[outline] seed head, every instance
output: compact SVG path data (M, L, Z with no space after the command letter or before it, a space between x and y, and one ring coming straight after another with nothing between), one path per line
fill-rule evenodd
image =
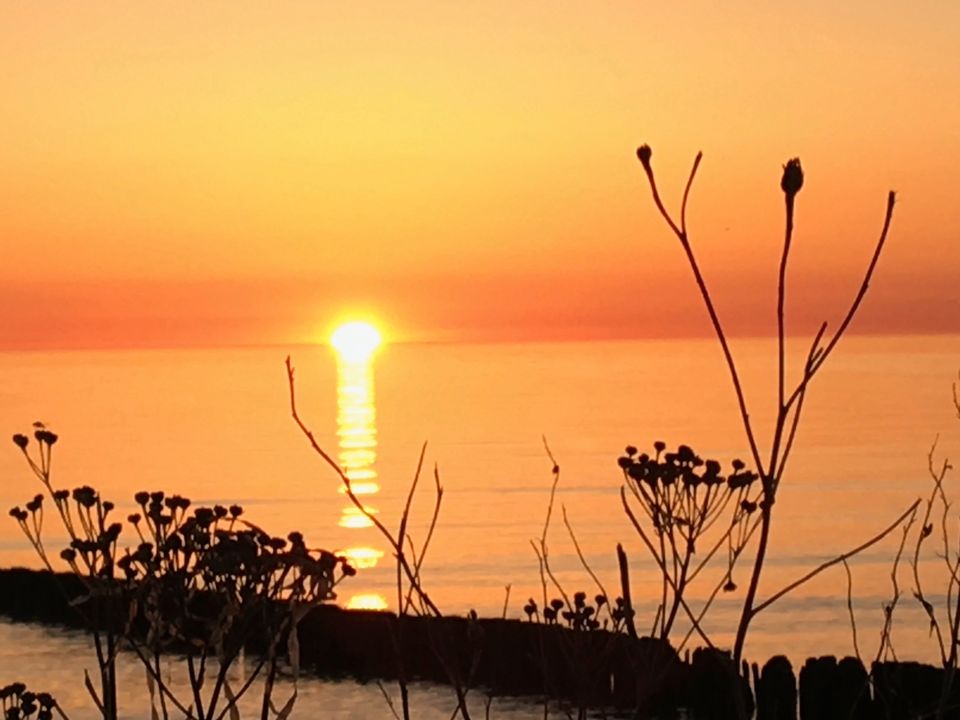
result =
M789 199L795 196L803 186L803 173L799 158L792 158L783 166L783 174L781 182L781 188Z
M652 152L650 146L645 144L636 149L637 156L645 170L649 171Z

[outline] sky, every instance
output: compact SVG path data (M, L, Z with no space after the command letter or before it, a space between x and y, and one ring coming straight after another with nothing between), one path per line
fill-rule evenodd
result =
M680 248L653 208L634 149L649 142L664 200L675 209L694 154L705 152L688 211L691 239L731 332L761 335L775 330L773 290L783 230L782 163L798 155L807 175L799 201L790 279L788 330L801 335L842 314L854 293L881 226L887 191L896 189L899 199L887 247L855 332L940 333L960 331L960 214L957 210L960 104L959 4L950 2L697 0L682 3L465 0L461 2L299 2L33 3L0 1L0 251L0 348L149 347L318 342L341 317L375 317L393 340L519 340L697 336L710 330Z

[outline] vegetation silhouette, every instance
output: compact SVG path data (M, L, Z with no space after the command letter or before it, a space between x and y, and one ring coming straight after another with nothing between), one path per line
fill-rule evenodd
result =
M409 521L423 471L427 445L422 448L396 531L371 512L355 493L349 476L321 446L297 410L293 361L286 360L290 413L309 445L338 478L350 502L385 538L395 558L396 615L385 614L401 708L380 685L392 715L410 719L409 682L423 676L426 654L455 692L455 715L471 720L468 696L496 673L495 663L519 647L538 670L546 717L551 697L568 698L580 719L594 708L628 699L636 717L668 713L683 705L698 717L751 717L756 699L758 717L782 717L796 711L798 693L792 666L781 656L760 667L747 665L743 652L752 621L765 609L828 568L843 565L849 575L848 598L857 659L808 661L800 673L799 707L885 713L887 717L905 717L919 706L930 710L930 687L935 688L934 717L946 717L953 709L960 628L960 547L948 532L949 503L943 484L950 464L929 462L933 486L925 505L918 499L887 527L852 550L837 555L763 600L758 597L779 486L790 458L809 386L850 326L865 297L890 229L896 195L889 193L881 232L855 297L832 335L823 322L808 350L800 378L791 385L786 378L786 290L796 199L805 182L799 159L787 160L780 181L785 203L785 231L778 272L776 417L769 447L759 444L733 353L689 238L686 213L701 154L693 162L676 219L663 205L655 178L649 146L637 150L657 210L680 243L715 333L733 386L752 464L735 458L726 472L720 461L702 458L687 444L670 451L659 441L648 454L631 445L616 461L622 474L620 504L660 573L659 601L647 638L641 638L630 589L629 562L622 545L616 546L621 594L613 596L588 564L564 509L563 520L580 561L597 590L568 592L553 571L547 542L561 469L547 446L553 477L542 535L531 543L539 561L542 596L523 605L526 622L445 616L424 586L423 571L445 495L435 466L429 527L419 546L410 538ZM38 422L32 433L12 437L44 491L10 513L50 573L56 556L65 563L83 590L63 593L93 635L99 675L98 684L86 676L86 687L104 720L118 718L116 659L122 647L131 649L144 665L154 718L180 716L202 720L239 718L238 701L251 689L254 678L264 678L259 717L287 719L294 709L296 690L278 711L273 702L276 676L285 658L295 678L300 668L299 626L310 611L335 598L335 586L356 572L343 557L308 547L300 532L277 538L246 520L241 506L194 507L186 497L142 490L133 497L139 511L118 522L114 504L91 487L55 489L50 468L57 435ZM885 623L876 660L868 674L859 656L848 560L900 529L903 533L892 571L893 600L884 607ZM926 613L941 654L942 671L925 679L896 663L891 641L893 611L901 595L896 572L922 506L922 516L912 552L913 594ZM756 543L731 653L716 648L703 624L719 592L738 592L733 573L742 554ZM0 690L4 711L10 717L66 717L54 700L15 683ZM946 577L945 600L926 590L919 559L940 521ZM160 671L162 653L184 653L190 689L188 698L177 697ZM43 540L44 513L50 504L71 542L52 558ZM721 577L697 609L686 598L689 588L714 562L722 567ZM249 645L260 651L252 673L238 689L230 686L229 671ZM830 706L817 704L840 687L855 689ZM671 645L681 616L691 625L677 646ZM683 660L679 654L695 636L704 644ZM909 681L922 698L904 705ZM486 688L486 715L496 688Z
M237 704L262 674L261 718L286 719L293 710L297 689L278 711L273 708L273 693L280 661L285 654L295 680L300 670L296 627L309 609L335 598L334 587L356 572L345 559L324 550L308 548L300 532L292 532L285 538L275 537L245 519L240 505L192 508L190 499L157 491L138 491L133 499L141 511L129 515L124 522L114 521L115 505L88 485L69 490L54 488L51 466L57 435L41 425L33 432L34 444L26 434L15 434L12 439L44 490L25 505L9 511L49 572L55 572L43 538L45 506L50 502L70 542L59 554L83 589L79 595L62 590L93 636L99 675L99 690L86 674L86 688L104 720L118 719L116 662L121 648L131 650L144 666L154 717L167 719L175 710L179 717L208 720L238 717ZM190 698L177 697L161 672L160 655L173 650L186 658ZM251 643L261 652L246 680L236 690L230 686L229 673ZM134 544L123 548L120 543L125 526Z
M785 205L785 229L779 266L776 303L777 342L776 417L768 454L764 457L749 411L740 375L727 336L693 249L687 225L687 209L692 187L703 157L702 151L695 156L682 196L678 220L667 210L661 198L652 164L652 150L647 144L637 148L637 156L645 173L655 207L681 245L722 352L736 397L749 452L760 481L760 491L755 501L759 510L750 521L746 530L747 541L758 529L759 537L733 645L732 658L735 667L740 665L749 627L759 613L796 585L792 585L761 602L756 597L766 558L777 495L793 447L805 400L810 385L849 327L862 304L885 244L893 215L895 196L893 190L888 193L881 231L857 292L836 330L829 336L827 322L821 324L808 350L800 379L790 387L786 377L786 302L788 265L793 238L796 198L805 183L799 158L791 159L784 165L780 183ZM805 581L827 567L823 566L800 581ZM909 509L900 521L909 516Z

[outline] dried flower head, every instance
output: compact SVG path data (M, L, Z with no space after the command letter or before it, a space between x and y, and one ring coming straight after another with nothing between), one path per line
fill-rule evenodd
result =
M804 178L799 158L792 158L783 166L783 174L781 182L781 188L788 198L791 198L797 194L802 187Z
M649 171L650 167L650 163L652 155L652 151L648 144L644 144L638 148L636 152L638 158L645 170Z

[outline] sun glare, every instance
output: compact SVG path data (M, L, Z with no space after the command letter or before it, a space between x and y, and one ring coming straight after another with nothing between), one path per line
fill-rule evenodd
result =
M360 321L353 321L341 325L335 329L330 338L330 342L340 356L346 360L359 361L369 358L382 342L382 337L376 327L369 323Z

